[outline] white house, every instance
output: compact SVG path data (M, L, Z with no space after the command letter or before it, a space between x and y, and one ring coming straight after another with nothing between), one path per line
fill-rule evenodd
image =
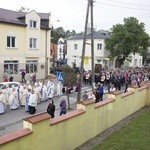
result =
M67 61L68 65L72 66L73 68L74 64L76 67L80 67L82 53L83 41L83 35L74 35L76 36L72 36L67 39ZM105 39L110 37L108 33L109 32L94 32L93 37L94 35L94 60L95 64L100 64L104 67L109 66L109 57L108 59L109 54L108 51L105 50ZM91 34L88 34L87 36L85 52L84 63L84 69L87 70L91 70Z
M66 44L67 44L65 39L61 38L59 38L57 45L57 56L58 60L65 60L66 52Z
M130 61L125 61L124 64L125 66L134 67L142 67L143 62L142 64L143 61L143 57L141 56L137 53L135 54L130 54L129 59L130 57Z
M103 67L108 67L113 68L114 66L113 62L109 60L109 50L108 52L105 48L105 39L110 38L109 32L107 31L101 30L97 32L95 30L93 34L94 40L94 65L99 64ZM73 66L71 67L77 66L75 67L80 67L81 63L82 50L83 46L83 35L74 35L76 36L71 36L67 39L67 61L68 65ZM84 63L84 69L87 70L91 70L91 34L88 34L87 36L85 52ZM138 55L140 54L134 54L136 55L131 54L130 57L130 61L125 61L125 65L129 67L141 67L142 65L142 56Z

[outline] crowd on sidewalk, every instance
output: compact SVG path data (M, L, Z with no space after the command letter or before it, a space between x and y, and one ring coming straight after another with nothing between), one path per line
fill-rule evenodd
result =
M127 70L116 68L118 69L104 69L99 72L100 73L95 74L95 80L96 86L94 91L91 92L93 93L88 94L86 90L82 96L82 100L88 99L89 98L93 98L95 101L96 102L102 101L103 99L103 95L104 93L108 93L112 91L117 91L117 90L121 91L121 90L124 85L124 92L127 92L128 87L131 86L136 86L140 87L142 82L150 81L150 68L140 68L136 67L138 68L131 68ZM92 75L90 71L85 71L84 74L83 79L83 83L86 85L91 85L92 83Z

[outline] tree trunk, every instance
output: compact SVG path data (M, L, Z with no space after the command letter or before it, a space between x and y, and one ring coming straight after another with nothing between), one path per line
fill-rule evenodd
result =
M68 105L68 109L70 109L70 103L69 94L68 85L67 87L67 97Z

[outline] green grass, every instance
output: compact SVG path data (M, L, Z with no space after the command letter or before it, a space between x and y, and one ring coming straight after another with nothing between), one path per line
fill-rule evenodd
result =
M93 150L150 150L150 106L149 109L147 109L143 112L135 119L124 127L123 127L119 130L107 138L101 143L92 149Z

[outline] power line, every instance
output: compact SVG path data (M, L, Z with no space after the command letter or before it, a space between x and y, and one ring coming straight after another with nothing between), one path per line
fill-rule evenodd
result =
M122 2L115 0L106 0L108 1L115 2L116 3L128 5L133 5L131 6L135 5L133 6L144 7L150 7L150 5L145 5L141 4L137 3L139 4L135 3L123 2Z
M102 5L112 6L113 7L122 8L126 9L135 10L144 11L142 10L146 11L150 11L150 9L146 9L138 8L130 7L118 5L108 3L104 3L99 1L95 1L98 3Z

